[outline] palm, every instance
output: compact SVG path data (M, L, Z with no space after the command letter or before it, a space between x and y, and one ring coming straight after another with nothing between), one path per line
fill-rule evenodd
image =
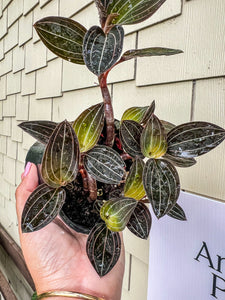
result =
M122 282L124 266L124 255L123 251L117 264L110 273L105 276L100 278L94 269L89 260L86 253L86 244L87 236L76 232L69 228L57 217L55 221L39 231L29 234L22 234L20 229L21 245L26 262L34 281L38 293L53 290L64 290L79 291L102 296L110 295L110 299L120 299L120 287ZM34 176L31 184L34 184ZM17 211L23 210L17 207ZM19 220L21 215L18 214ZM19 194L17 191L17 199ZM37 184L37 177L35 179ZM30 188L29 193L32 192Z

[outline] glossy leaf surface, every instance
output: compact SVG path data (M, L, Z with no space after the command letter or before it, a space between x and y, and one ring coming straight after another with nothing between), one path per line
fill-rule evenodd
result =
M167 152L171 155L177 157L184 157L188 158L195 157L202 155L208 152L213 149L221 143L225 138L225 130L218 126L210 123L204 122L191 122L189 123L181 124L169 132L167 140L168 144L168 148Z
M97 26L92 26L88 31L85 36L84 41L83 54L85 63L89 70L98 76L106 71L111 68L120 56L122 51L123 45L124 32L122 26L116 26L111 29L106 36L101 28Z
M23 233L26 233L36 231L46 226L56 217L60 210L64 202L66 195L65 191L61 188L57 189L54 189L45 184L40 184L37 188L30 196L27 201L24 208L22 215L22 225L21 223Z
M146 126L143 131L141 137L141 150L145 157L154 158L158 158L165 154L167 149L166 135L163 127L161 123L158 118L154 115L153 114L147 123Z
M118 15L113 21L114 24L119 24L123 25L134 24L141 22L145 20L154 14L166 0L117 0L107 1L102 0L102 1L107 9L108 14L117 13Z
M178 167L187 168L185 167L190 167L196 164L198 162L193 158L177 157L172 156L166 153L163 157L165 159L171 162L174 166Z
M115 199L106 201L101 208L100 213L100 215L103 221L105 221L107 228L111 230L116 232L124 230L138 202L134 199L130 198L118 198L120 199Z
M18 126L22 129L40 142L44 144L47 144L50 137L57 125L57 123L49 121L27 121L19 124Z
M134 157L138 156L143 158L143 155L141 151L140 141L141 135L143 131L143 127L141 125L134 121L130 120L124 120L121 125L120 130L120 137L121 141L124 151L128 153L130 156Z
M127 197L133 198L137 200L141 200L145 195L145 192L142 179L144 166L144 162L139 158L136 158L133 163L131 167L127 178L126 181L124 189L124 196Z
M82 51L84 37L87 30L80 24L69 18L58 17L50 16L52 17L47 17L40 20L36 22L34 26L39 36L48 49L58 56L68 61L78 64L84 64L83 56Z
M143 125L147 125L146 124L152 116L154 114L155 108L155 101L152 101L151 105L149 106L145 113L141 122Z
M73 125L73 127L78 139L80 148L80 152L86 152L95 146L95 145L98 141L104 125L104 105L105 104L102 103L92 106L81 113L81 114L75 121Z
M145 123L151 116L154 112L155 108L155 102L154 100L150 106L140 107L132 107L127 109L123 114L121 121L127 120L131 120L136 122L140 124L143 123Z
M111 148L107 146L97 145L85 154L84 159L84 164L85 168L90 175L97 180L101 182L112 184L118 184L122 179L124 175L124 170L125 166L124 162L120 156L116 151Z
M122 58L125 60L129 60L137 57L141 57L158 56L163 56L163 55L167 56L179 54L184 52L181 50L176 49L164 48L154 47L156 48L149 48L139 49L129 50L125 52L122 56Z
M79 148L79 144L77 138L73 129L71 125L65 120L58 125L51 136L47 145L43 158L41 171L44 182L50 186L55 188L60 186L64 186L73 181L74 181L77 175L80 156Z
M174 207L169 211L167 215L171 217L181 221L185 221L187 220L186 217L184 210L181 207L181 206L176 203Z
M147 196L151 203L155 214L159 219L166 214L175 204L178 198L180 191L180 183L178 174L174 166L169 162L165 160L161 159L149 159L146 164L144 169L143 176L143 182L144 186Z
M127 225L127 228L134 234L138 237L142 239L146 239L148 238L151 227L151 225L152 221L150 212L147 206L144 204L140 202L139 201L134 211L131 216L129 221Z
M120 238L119 233L112 232L108 229L104 223L96 224L93 228L89 234L87 241L86 247L86 251L89 259L99 276L103 276L110 272L117 262L120 256L121 248L121 242Z
M140 124L148 108L148 106L144 106L146 107L132 107L127 109L123 114L121 121L127 120L131 120L136 122Z
M40 164L41 164L43 156L45 149L45 145L41 143L37 142L35 142L30 148L28 152L27 153L25 161L25 165L29 162L31 162L37 165Z

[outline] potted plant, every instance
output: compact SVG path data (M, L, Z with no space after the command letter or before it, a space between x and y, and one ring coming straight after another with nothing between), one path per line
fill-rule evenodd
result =
M107 85L107 76L112 69L123 62L137 57L180 54L181 50L162 48L132 49L122 54L124 35L123 25L139 23L148 18L160 8L166 0L95 0L99 13L101 27L93 26L88 30L76 21L61 17L47 17L36 22L34 26L43 43L56 55L73 63L84 65L97 76L102 94L103 101L84 110L74 122L64 121L58 124L50 121L35 121L23 122L19 126L39 141L33 145L27 155L27 160L41 164L39 176L40 184L27 200L22 216L22 231L26 233L38 230L47 225L59 214L66 224L78 232L88 234L86 250L89 258L99 276L104 276L114 267L120 255L121 243L119 232L127 228L139 238L147 239L150 231L151 223L151 216L146 203L150 203L157 218L168 215L179 220L186 220L184 211L177 203L180 191L180 182L176 167L190 167L196 163L195 157L205 154L221 143L225 138L225 130L216 125L205 122L190 122L176 126L166 121L158 119L154 113L155 101L145 107L131 107L125 111L120 122L114 118L111 98Z

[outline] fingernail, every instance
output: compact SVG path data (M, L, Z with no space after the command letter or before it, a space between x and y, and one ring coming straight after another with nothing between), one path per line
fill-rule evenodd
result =
M23 178L27 176L30 170L32 164L30 163L32 162L28 162L26 165L23 175Z

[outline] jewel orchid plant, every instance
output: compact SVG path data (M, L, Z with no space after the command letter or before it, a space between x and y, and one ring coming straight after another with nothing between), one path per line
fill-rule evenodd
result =
M41 164L39 175L40 184L27 200L22 216L22 232L27 233L39 230L50 223L59 215L66 224L78 232L88 234L86 249L89 259L99 276L103 276L111 270L119 259L121 248L120 232L127 228L139 238L148 239L151 225L151 216L146 203L150 203L157 219L166 215L181 220L187 220L184 211L177 203L180 191L180 182L176 167L190 167L196 163L195 157L205 154L221 143L225 138L225 130L216 125L205 122L191 122L176 126L164 120L159 120L155 114L155 101L145 107L131 107L125 111L120 122L114 118L111 96L107 86L107 76L112 69L125 61L139 57L180 54L181 50L161 48L132 49L122 54L124 35L123 25L131 25L144 21L157 11L166 0L95 0L100 19L100 26L93 26L89 30L72 19L52 16L41 19L34 26L41 40L56 55L72 63L83 65L98 77L99 85L102 93L103 101L86 109L72 122L65 121L58 123L47 121L33 121L23 122L19 126L37 140L28 153L27 159Z

